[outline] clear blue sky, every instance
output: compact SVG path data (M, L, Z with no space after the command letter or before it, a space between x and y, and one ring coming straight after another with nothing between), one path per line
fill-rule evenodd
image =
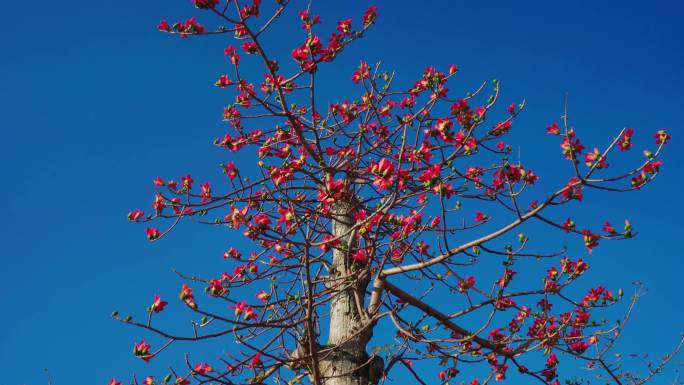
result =
M183 226L165 242L149 245L141 227L126 223L125 214L133 208L149 209L154 176L175 177L191 171L198 181L215 177L226 154L210 145L213 138L221 134L220 115L226 97L211 86L217 75L225 71L222 38L178 39L155 31L160 18L173 20L193 15L209 17L192 8L189 0L132 2L38 1L2 0L3 33L0 45L0 99L4 148L0 153L3 181L0 197L4 219L0 222L2 293L0 300L0 365L3 385L47 384L42 368L49 368L55 385L104 384L113 376L129 379L132 373L164 375L164 362L177 362L184 345L147 365L131 356L132 344L145 334L110 320L112 309L141 316L155 292L175 299L180 284L170 268L199 273L212 271L226 245L243 243L241 238L198 226ZM648 189L626 196L591 195L577 217L598 225L604 220L630 218L641 235L634 241L605 244L591 256L595 278L615 287L640 279L649 287L623 343L624 352L662 353L672 346L683 328L682 239L684 206L681 196L684 135L682 124L684 52L680 1L429 1L377 1L381 14L375 29L340 59L344 85L362 54L371 62L381 59L387 68L394 68L408 83L427 65L459 64L464 92L482 80L502 79L504 104L525 97L529 108L517 122L511 144L522 144L524 160L545 180L559 163L558 143L542 134L545 126L561 115L564 95L567 91L574 124L588 145L601 145L617 130L628 125L649 142L654 131L666 127L673 135L659 179ZM330 26L337 15L357 18L369 2L324 2L313 7ZM293 25L291 35L274 36L271 43L287 42L286 51L302 36L292 11L281 23ZM566 242L558 233L547 244L559 246ZM345 97L340 89L321 96ZM213 359L225 346L204 355ZM665 384L671 375L655 381ZM606 215L592 217L599 210Z

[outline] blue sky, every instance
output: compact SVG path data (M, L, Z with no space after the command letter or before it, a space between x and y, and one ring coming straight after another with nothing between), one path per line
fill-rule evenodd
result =
M141 316L155 292L175 298L180 283L170 268L199 273L213 271L226 245L239 244L243 239L207 228L184 225L166 241L151 245L145 240L142 227L128 224L124 215L133 208L148 209L153 192L151 180L158 175L174 178L191 171L197 180L216 178L226 154L210 144L223 130L219 118L227 97L212 86L217 75L226 71L222 38L178 39L155 31L159 19L209 18L185 0L126 3L112 1L34 2L4 0L0 5L5 32L0 40L0 100L5 148L0 153L4 186L0 191L5 218L0 224L3 286L0 355L4 384L47 384L43 368L49 368L54 384L105 383L113 376L129 378L132 373L164 375L164 362L178 362L184 345L149 365L131 356L132 344L144 334L110 320L112 309ZM361 57L382 63L410 82L427 65L459 64L462 93L485 80L501 78L504 104L526 98L527 109L516 123L510 143L521 146L523 159L542 177L552 181L560 160L557 141L542 134L545 127L562 113L564 95L568 92L571 117L585 143L600 146L621 127L635 127L638 151L659 128L667 128L673 137L664 159L663 171L654 185L628 196L590 195L576 217L598 225L604 220L630 218L641 235L635 240L605 244L592 255L593 279L626 288L634 279L644 282L651 291L641 302L623 342L624 352L664 353L684 328L681 237L684 208L680 198L683 154L681 120L684 57L679 2L659 0L650 2L624 1L508 2L510 1L378 1L381 15L374 30L341 57L336 66L344 76L331 72L330 88L320 96L331 99L352 97L350 75ZM359 17L369 2L321 2L312 8L330 27L336 18ZM282 21L285 33L268 38L285 53L303 37L292 11ZM555 233L548 245L561 245L568 241Z

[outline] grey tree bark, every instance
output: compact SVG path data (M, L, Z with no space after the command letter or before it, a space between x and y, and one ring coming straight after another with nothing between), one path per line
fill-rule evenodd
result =
M365 350L371 334L360 311L359 307L363 308L363 300L368 279L360 279L351 269L351 256L357 246L352 232L354 201L336 203L332 209L333 220L332 227L333 236L340 237L340 247L333 250L333 261L330 276L329 286L336 291L331 301L328 346L336 348L334 352L322 362L322 372L324 385L369 385L369 357Z
M336 203L332 208L332 235L340 240L340 245L333 250L330 272L326 285L333 292L329 311L329 336L325 346L319 346L316 340L313 345L307 341L300 341L300 345L292 357L296 362L306 356L312 357L311 347L316 346L316 350L322 350L316 354L316 368L312 362L301 362L297 365L306 369L312 382L318 376L321 385L376 385L383 375L384 361L379 357L370 357L365 350L372 335L372 326L364 313L364 295L370 280L368 275L358 274L362 267L358 261L354 270L351 256L358 246L352 229L354 221L355 200L348 201Z

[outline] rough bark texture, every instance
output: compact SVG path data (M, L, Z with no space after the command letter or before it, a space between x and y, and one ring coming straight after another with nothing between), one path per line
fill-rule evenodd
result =
M340 237L341 243L339 249L333 250L333 262L329 285L336 290L331 302L330 313L330 325L328 347L336 347L335 352L322 358L320 363L322 379L325 385L369 385L369 357L366 352L366 348L371 332L365 328L366 324L363 317L359 313L359 306L363 309L363 300L366 287L368 283L368 279L359 279L359 275L351 270L351 255L356 247L354 238L350 230L353 225L352 211L355 207L351 201L336 204L333 208L333 236Z

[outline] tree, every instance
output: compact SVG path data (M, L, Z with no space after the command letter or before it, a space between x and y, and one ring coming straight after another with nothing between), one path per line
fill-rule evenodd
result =
M132 222L163 222L145 230L150 242L164 238L182 219L240 231L257 247L248 254L233 246L223 254L234 271L204 278L185 276L179 298L201 321L194 321L191 334L165 332L155 321L167 302L155 296L145 323L113 313L115 318L163 337L167 342L154 350L144 339L135 345L134 354L147 362L175 342L227 338L236 342L231 354L212 364L186 357L187 368L174 370L162 383L293 383L304 380L316 385L369 385L385 380L392 370L401 367L419 383L452 382L479 384L505 380L510 368L545 384L560 384L556 367L568 357L583 361L609 382L641 384L658 373L682 345L639 376L609 356L641 292L635 292L622 322L611 324L598 322L595 313L618 302L624 293L596 285L579 295L571 289L590 266L584 259L566 257L564 249L548 252L535 251L522 226L534 221L581 239L590 253L601 241L630 238L635 234L628 220L620 230L607 222L601 231L580 228L561 211L582 202L584 189L624 192L640 189L654 180L662 164L659 157L670 136L662 129L655 134L655 149L631 169L608 176L608 155L632 149L632 128L622 129L605 148L586 152L565 111L560 122L549 125L546 132L557 137L571 170L565 183L544 197L534 191L540 177L516 160L511 146L502 141L526 103L508 105L505 113L496 109L501 87L496 80L462 96L451 96L446 85L459 71L453 64L444 72L430 66L408 91L394 86L395 75L362 61L350 77L359 89L358 99L322 104L315 87L325 65L340 56L348 45L363 37L376 21L377 9L371 6L359 20L339 20L326 45L317 33L320 20L308 7L297 14L304 29L303 40L291 50L291 59L281 64L264 46L263 37L287 9L288 0L262 6L259 0L240 5L240 1L194 0L195 6L216 16L223 25L208 31L195 18L172 24L162 21L158 29L182 37L231 33L239 42L224 49L234 73L219 76L215 86L235 90L235 102L223 110L231 131L213 144L241 157L222 165L230 188L218 194L208 182L197 187L191 175L181 176L180 183L156 177L152 214L136 210L127 216ZM540 281L514 283L519 266L530 261L548 269ZM223 309L216 311L194 295L198 285ZM378 342L379 348L370 350L371 338L392 327L392 340ZM423 373L412 364L425 360L440 366L436 373ZM246 79L242 66L263 71L263 80ZM479 368L479 377L458 373L468 363ZM492 125L490 116L504 116ZM475 276L476 266L487 265Z

